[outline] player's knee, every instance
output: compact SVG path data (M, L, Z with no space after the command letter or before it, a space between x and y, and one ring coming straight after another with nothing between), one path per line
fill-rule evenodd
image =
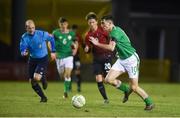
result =
M32 88L37 84L37 81L33 79L31 79L31 82L30 80Z
M107 77L105 78L105 82L113 85L114 82L111 78Z
M75 73L75 75L80 75L80 70L76 70Z
M34 80L39 81L41 80L42 76L41 74L35 73L34 74Z
M72 77L68 74L65 74L64 77L65 78L69 78Z
M107 83L108 83L108 81L105 77L104 82Z
M96 75L96 82L102 82L103 80L103 76L101 75Z

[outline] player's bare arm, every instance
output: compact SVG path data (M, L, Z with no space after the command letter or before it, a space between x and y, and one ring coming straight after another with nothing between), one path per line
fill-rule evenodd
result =
M98 39L93 37L89 37L91 42L95 45L101 48L106 49L112 51L114 51L116 43L114 42L116 41L110 41L109 44L105 44L99 43Z
M50 57L51 55L51 59L52 61L56 59L56 53L55 52L51 52ZM51 51L52 47L50 41L48 41L47 44L48 49Z
M55 60L56 58L56 53L55 52L51 52L51 60Z
M72 54L73 56L76 55L78 48L78 41L74 41L76 42L73 42L72 47Z
M22 56L28 56L29 52L28 54L28 50L25 50L22 54Z

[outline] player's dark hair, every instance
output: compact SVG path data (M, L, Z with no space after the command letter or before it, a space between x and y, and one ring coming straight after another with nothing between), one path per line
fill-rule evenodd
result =
M71 28L72 28L72 30L78 29L78 25L74 24L73 24Z
M89 12L86 16L85 18L86 20L93 19L97 20L97 15L93 12Z
M101 20L101 21L105 20L109 20L113 22L113 16L111 15L106 15L102 17Z
M62 23L67 22L67 19L63 17L60 17L58 21L60 22L58 23Z

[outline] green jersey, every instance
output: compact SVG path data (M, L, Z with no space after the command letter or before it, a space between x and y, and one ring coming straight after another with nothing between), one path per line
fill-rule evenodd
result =
M56 55L58 59L62 59L68 57L68 56L72 56L72 48L71 48L74 41L75 41L75 36L76 38L75 32L71 31L68 32L70 33L62 33L59 29L55 29L57 30L54 30L52 34L54 35L55 42L56 54Z
M113 40L116 42L116 46L115 47L117 52L120 59L125 59L129 57L136 51L131 45L131 43L128 37L124 31L119 27L115 26L115 28L114 26L111 32L110 31L110 36L112 39Z

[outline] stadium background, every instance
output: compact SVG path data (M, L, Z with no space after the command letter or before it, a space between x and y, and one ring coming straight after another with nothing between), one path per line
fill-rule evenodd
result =
M116 0L47 0L1 0L0 3L0 80L26 80L27 75L26 64L27 59L20 56L19 49L19 43L20 37L24 31L24 24L25 20L30 18L34 20L37 28L46 30L50 32L58 26L57 21L60 16L66 17L69 21L69 25L75 24L79 25L79 30L83 37L88 28L87 24L85 20L85 16L88 12L93 11L97 13L99 18L100 17L105 14L112 14L115 19L115 24L120 26L127 32L141 59L140 77L141 77L140 81L145 82L180 82L180 34L180 8L178 5L178 1L164 0ZM92 55L85 55L81 48L82 73L83 81L94 81L94 77L92 75L91 65ZM48 80L57 80L58 78L56 69L55 65L52 61L49 67ZM125 75L123 78L127 76Z

